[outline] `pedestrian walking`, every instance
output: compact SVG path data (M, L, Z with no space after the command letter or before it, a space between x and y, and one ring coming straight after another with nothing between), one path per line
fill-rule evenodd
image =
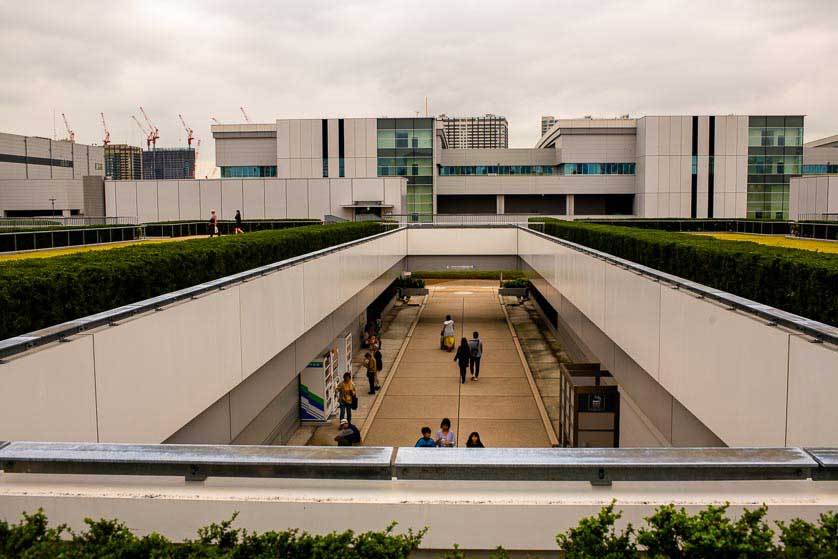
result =
M357 406L357 394L356 389L349 372L343 374L343 382L340 383L338 387L338 391L340 411L340 418L342 421L345 417L350 423L352 416L352 409Z
M380 352L381 344L380 339L376 336L372 336L370 339L370 350L372 354L376 361L377 369L378 373L383 370L383 357L381 351Z
M477 381L479 376L480 368L480 363L483 353L483 347L482 340L479 339L479 332L475 331L473 334L473 339L469 340L470 358L470 372L472 381Z
M217 224L218 222L216 211L211 209L211 214L209 222L209 236L211 239L214 235L216 236L220 236Z
M345 419L340 421L340 422L338 435L333 439L337 442L338 446L350 446L361 442L360 430L356 426Z
M465 384L466 371L470 362L470 352L468 340L464 337L463 337L453 361L458 362L460 372L461 384Z
M454 322L451 315L446 315L446 319L443 323L443 327L441 333L441 337L440 348L449 351L449 352L453 350L455 342L454 338L455 334L454 326Z
M472 432L469 436L466 444L467 448L485 448L480 438L480 434L476 432Z
M431 431L430 427L424 426L421 430L422 435L415 444L415 448L416 447L422 448L429 447L427 448L436 447L436 442L432 439L431 435L432 431Z
M377 384L377 368L375 359L369 352L365 353L363 364L366 369L366 373L369 384L369 395L375 394Z
M451 424L450 419L445 418L441 421L440 428L436 434L435 444L439 447L448 448L456 446L456 439L454 433L451 429Z
M242 229L242 218L240 210L236 210L235 219L235 223L234 234L243 234L244 232Z

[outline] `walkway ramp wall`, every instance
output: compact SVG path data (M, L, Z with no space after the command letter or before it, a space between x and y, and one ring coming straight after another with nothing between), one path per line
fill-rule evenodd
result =
M363 312L361 292L386 273L395 278L406 253L407 231L400 229L346 245L319 256L287 267L140 315L111 326L105 326L17 356L0 365L5 390L0 393L0 440L162 442L314 327L321 328L332 312L350 318ZM321 347L296 352L296 371L302 369Z

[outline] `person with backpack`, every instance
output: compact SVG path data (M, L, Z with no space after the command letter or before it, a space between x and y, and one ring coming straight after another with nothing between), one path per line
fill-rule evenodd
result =
M454 322L450 314L446 316L441 333L440 349L452 351L454 347L454 338L455 334L454 327Z
M479 376L480 368L480 363L483 353L483 347L482 340L479 339L479 332L475 331L473 334L473 339L468 341L470 354L470 372L472 381L477 381Z
M465 337L463 337L453 361L458 362L460 372L461 384L465 384L466 371L469 365L470 359L469 343Z
M338 387L338 398L340 409L340 418L342 421L345 417L351 423L352 410L357 401L357 396L356 389L349 372L343 374L343 382L340 383Z

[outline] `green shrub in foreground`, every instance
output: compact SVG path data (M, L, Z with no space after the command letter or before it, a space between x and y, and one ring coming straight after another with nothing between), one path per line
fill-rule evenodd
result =
M104 251L93 251L41 259L30 259L0 263L0 307L3 311L3 319L0 323L0 339L6 338L139 301L303 254L372 235L382 231L378 222L359 222L330 225L317 225L209 239L200 239L178 242L138 245Z
M61 557L68 559L106 558L119 559L170 558L259 559L277 558L296 559L405 559L418 548L428 528L394 535L395 522L382 531L358 533L348 531L323 535L313 535L295 530L271 531L260 534L232 528L235 518L199 529L197 539L175 543L156 533L139 537L117 520L85 520L86 530L78 534L65 526L50 527L41 510L31 515L25 513L20 523L11 525L0 519L0 559ZM619 531L614 527L621 514L613 503L594 516L581 519L577 526L555 538L568 559L636 559L640 554L651 559L772 559L835 559L838 555L838 513L823 513L816 524L795 518L790 523L778 522L779 539L765 521L766 506L743 512L736 521L727 516L727 506L711 506L693 515L671 505L662 506L646 519L646 527L636 529L630 525ZM443 553L442 559L465 559L468 555L455 545L453 550ZM507 559L510 555L498 547L490 559Z
M731 241L680 233L537 218L544 223L544 233L564 239L665 272L815 320L838 326L838 254L824 253L763 245L746 241Z

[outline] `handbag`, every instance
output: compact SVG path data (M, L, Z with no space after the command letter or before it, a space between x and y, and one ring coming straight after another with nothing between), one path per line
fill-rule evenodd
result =
M358 399L357 395L353 394L352 397L351 409L356 410L358 409Z

